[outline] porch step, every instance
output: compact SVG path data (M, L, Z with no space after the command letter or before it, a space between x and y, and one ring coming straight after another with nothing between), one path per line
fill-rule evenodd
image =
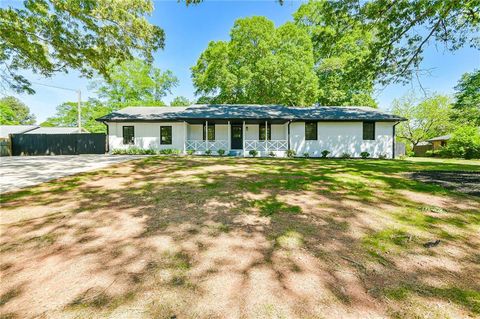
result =
M243 151L241 150L230 150L228 154L228 156L237 156L235 157L243 156Z

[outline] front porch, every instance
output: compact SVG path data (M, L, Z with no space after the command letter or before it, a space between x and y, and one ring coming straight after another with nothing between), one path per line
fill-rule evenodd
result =
M185 152L193 152L196 154L205 154L206 151L210 151L212 155L217 155L219 150L223 150L225 154L245 156L249 156L249 152L253 150L257 151L259 156L268 156L273 154L276 156L284 156L288 148L288 123L283 123L264 121L248 122L244 121L240 122L224 122L206 121L202 123L185 123L186 136L184 148Z

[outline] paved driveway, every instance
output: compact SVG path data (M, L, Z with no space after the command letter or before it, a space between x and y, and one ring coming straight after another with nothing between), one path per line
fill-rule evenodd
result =
M143 156L133 156L127 155L123 156L101 155L74 155L70 156L28 156L0 157L0 193L3 193L34 185L57 178L82 172L94 170L105 167L112 164L126 161L142 157Z

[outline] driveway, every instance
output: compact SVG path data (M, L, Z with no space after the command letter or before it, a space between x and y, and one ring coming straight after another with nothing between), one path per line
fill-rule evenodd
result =
M75 155L69 156L66 155L62 156L28 156L0 157L0 193L4 193L31 186L57 178L82 172L99 169L113 164L123 162L143 157L136 155L114 155Z

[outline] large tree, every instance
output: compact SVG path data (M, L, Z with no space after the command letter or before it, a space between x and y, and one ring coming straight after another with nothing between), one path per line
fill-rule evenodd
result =
M453 51L467 44L478 49L480 29L480 0L396 0L392 1L380 0L363 1L353 0L319 0L302 5L294 15L296 23L307 30L313 42L317 74L320 80L320 104L354 104L358 101L369 101L375 84L385 85L394 82L408 82L418 73L425 48L434 43L438 45L443 44L445 48Z
M187 97L181 96L177 96L171 101L170 106L188 106L192 104L193 103L186 98Z
M453 118L461 123L480 126L480 70L475 70L472 72L463 74L457 85L455 87L455 101L453 105L454 112L453 114Z
M450 119L451 113L451 100L448 96L440 95L434 95L424 99L419 99L415 94L411 93L401 98L393 100L393 105L392 112L397 115L407 118L409 121L402 122L397 126L396 133L397 137L410 143L413 148L420 142L425 141L436 136L443 135L449 133L453 126Z
M348 8L329 1L312 1L300 6L294 14L294 19L296 24L307 31L313 44L315 63L315 71L319 79L319 89L318 104L323 105L354 105L377 106L372 96L375 82L375 76L367 67L360 72L359 68L369 57L371 51L370 46L373 40L373 33L364 26L361 21L349 15Z
M113 111L113 107L104 104L97 100L92 99L82 104L82 110L81 114L82 122L82 127L91 132L105 132L106 130L105 125L94 120ZM56 114L53 116L48 118L40 124L41 126L70 127L74 127L78 126L78 106L77 102L66 102L56 107Z
M146 16L152 13L154 8L152 0L81 0L71 1L49 0L26 0L21 8L8 7L0 9L0 85L21 92L26 91L33 94L30 82L21 74L21 70L28 70L47 77L59 72L66 72L70 69L78 69L83 75L91 77L95 71L108 78L108 66L111 60L123 61L139 55L151 63L153 52L164 46L164 33L162 29L149 23Z
M165 105L161 100L166 94L171 92L172 88L178 85L178 80L169 69L163 73L160 69L139 59L129 60L118 63L115 61L108 66L109 80L102 80L95 82L93 86L96 87L99 98L104 100L108 103L119 104L136 104Z
M245 103L299 105L310 105L317 101L318 87L318 82L313 69L313 51L310 39L306 32L292 23L286 23L278 28L274 26L273 22L264 17L253 17L236 20L230 34L230 41L224 41L210 42L207 48L201 55L196 65L192 67L192 76L197 95L211 96L214 103Z
M23 102L16 98L12 96L8 96L0 99L0 125L26 125L35 124L36 119L34 114L30 113L30 109Z

